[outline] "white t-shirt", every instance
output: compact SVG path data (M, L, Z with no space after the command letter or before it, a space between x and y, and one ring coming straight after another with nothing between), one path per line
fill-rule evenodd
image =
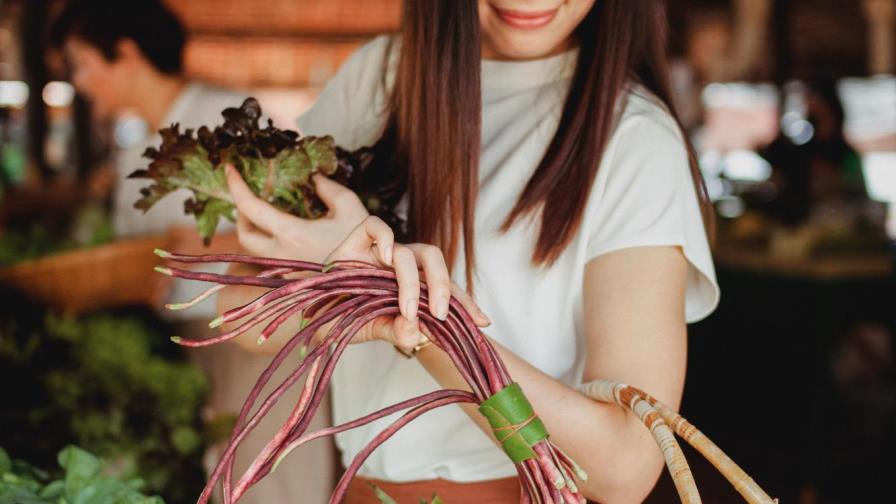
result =
M149 131L143 140L119 152L116 159L116 184L113 199L113 224L116 236L127 237L166 232L173 226L181 226L193 229L196 225L194 217L184 213L184 201L193 195L188 190L180 190L166 196L145 213L132 205L140 198L140 189L149 185L151 181L144 179L127 179L128 175L134 171L148 166L150 160L141 156L148 146L158 147L162 140L157 131ZM223 123L221 112L228 107L239 107L247 96L245 92L213 87L199 82L190 82L184 88L169 109L160 126L166 127L179 122L182 133L187 128L197 129L204 125L211 127ZM206 283L174 279L168 300L175 302L185 301L197 295L208 287ZM162 312L168 319L210 319L216 316L214 299L209 299L192 309L179 312ZM223 219L218 228L219 232L234 227L229 221ZM223 267L218 267L218 271L223 272ZM211 271L214 267L205 269Z
M482 146L476 214L476 301L494 322L484 332L544 372L570 385L581 383L585 354L582 292L585 264L592 258L614 250L637 246L680 245L689 263L686 298L686 318L689 323L706 317L716 306L720 295L681 133L663 107L638 88L627 97L625 111L607 147L593 186L587 188L589 197L583 223L567 249L551 267L534 267L531 261L538 227L521 221L504 233L499 228L519 197L555 133L577 55L572 51L552 57L524 62L482 61ZM455 405L419 417L372 453L360 471L363 476L394 481L407 481L440 478L456 481L479 481L516 475L509 458ZM354 148L375 142L383 129L387 102L382 82L382 66L389 39L381 36L365 46L349 59L324 89L317 102L298 121L304 134L331 134L343 147ZM379 342L348 347L333 377L333 421L338 424L408 398L441 388L416 360L402 358L387 344ZM394 416L336 436L345 464L380 430L393 421ZM463 264L459 261L454 270L455 282L464 285Z

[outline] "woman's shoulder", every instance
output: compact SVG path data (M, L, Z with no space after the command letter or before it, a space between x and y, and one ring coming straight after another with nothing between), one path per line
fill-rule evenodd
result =
M363 44L356 52L359 54L382 56L400 41L400 35L393 33L384 33L375 36Z
M625 96L620 97L616 126L607 145L607 149L601 164L601 170L605 177L613 173L649 170L659 177L677 178L682 170L687 170L689 165L686 142L683 132L667 106L655 95L643 86L634 84L627 87Z
M393 34L384 34L375 37L362 45L351 54L340 67L333 79L344 78L360 88L366 86L370 86L382 80L385 72L392 72L397 61L399 37Z
M397 60L396 37L392 35L381 35L364 44L350 56L328 82L312 105L297 121L299 129L305 134L333 136L343 148L355 148L371 143L379 133L387 110L389 78L392 67Z
M616 133L625 136L631 135L631 130L651 130L663 140L684 144L684 135L678 123L665 103L652 92L641 84L632 83L628 85L623 96L620 100L620 112Z

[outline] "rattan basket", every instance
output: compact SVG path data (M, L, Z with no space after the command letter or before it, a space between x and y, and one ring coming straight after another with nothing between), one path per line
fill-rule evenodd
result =
M0 269L0 283L17 289L35 301L43 303L55 310L75 314L113 307L131 305L160 306L168 286L168 278L154 272L154 267L161 262L152 250L170 246L172 239L168 234L134 239L121 240L105 245L58 254L34 260L25 261Z

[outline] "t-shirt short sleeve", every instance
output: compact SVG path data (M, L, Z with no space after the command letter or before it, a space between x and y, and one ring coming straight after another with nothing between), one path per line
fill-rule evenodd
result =
M685 315L688 323L697 321L709 315L717 306L720 294L695 185L692 178L686 149L679 129L671 117L657 105L642 105L643 110L624 114L608 147L608 155L600 168L591 195L592 201L586 254L588 260L608 252L626 248L644 246L680 246L688 262Z
M394 64L391 50L393 46L391 37L384 35L373 39L353 53L327 83L311 106L297 120L297 125L302 135L333 136L337 145L350 150L369 145L379 137L386 117L386 85L385 76L388 65ZM385 58L390 53L389 61Z

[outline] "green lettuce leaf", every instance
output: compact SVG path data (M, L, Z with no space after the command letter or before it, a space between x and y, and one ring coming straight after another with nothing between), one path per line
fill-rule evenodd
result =
M296 131L276 129L270 120L265 127L260 126L261 108L255 98L247 98L239 108L227 108L222 113L224 123L212 129L204 126L195 131L188 129L181 132L178 123L159 131L162 141L158 148L150 147L143 156L151 160L149 167L134 171L129 177L150 180L150 184L141 190L141 196L133 206L146 212L163 198L179 190L190 190L193 196L184 203L184 212L195 217L199 234L208 245L222 219L234 220L233 212L235 208L226 181L224 167L229 164L236 168L254 193L277 208L306 219L316 219L326 214L327 208L317 196L311 176L321 172L356 191L372 213L385 219L400 235L404 235L404 221L395 214L394 209L403 195L405 186L383 159L378 165L369 147L350 152L337 147L332 137L301 137Z

